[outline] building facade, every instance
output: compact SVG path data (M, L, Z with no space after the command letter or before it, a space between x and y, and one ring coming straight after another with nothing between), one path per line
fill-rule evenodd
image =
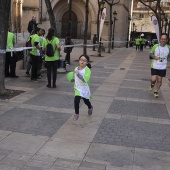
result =
M11 11L10 26L13 31L22 32L27 32L28 22L31 20L32 16L36 16L40 28L44 28L47 31L50 26L49 17L47 11L46 5L44 0L13 0ZM132 0L120 0L120 3L112 7L112 11L117 11L117 20L115 24L115 31L114 33L116 42L118 47L124 46L126 43L127 37L129 34L130 27L129 26L130 22L129 17L132 12ZM57 33L59 38L64 38L67 31L69 19L69 7L68 0L51 0L51 3L54 14L57 27ZM86 0L72 0L72 38L78 39L82 39L84 34L85 24L85 6ZM88 34L88 39L92 39L93 35L97 33L97 26L98 4L98 0L89 0L89 11ZM102 36L103 40L109 41L109 32L110 26L109 28L110 20L110 10L109 6L105 1L105 6L107 10L107 14L103 29ZM119 0L115 0L116 3Z
M156 38L156 36L153 24L152 25L151 17L153 14L154 13L145 6L137 0L134 0L133 8L132 21L132 25L131 23L132 29L131 27L132 32L132 36L131 38L133 39L138 36L142 34L144 34L145 38L149 39L147 40L151 40L155 38ZM170 20L170 0L162 0L161 3L161 5L164 10L164 12L168 17ZM153 6L155 2L148 2L145 4L150 5L152 5Z

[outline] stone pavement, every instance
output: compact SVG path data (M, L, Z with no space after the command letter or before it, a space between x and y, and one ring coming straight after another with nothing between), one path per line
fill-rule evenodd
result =
M113 50L112 54L102 53L103 57L96 57L97 53L88 48L88 53L91 58L92 69L91 90L93 94L93 98L92 103L94 107L94 111L91 117L87 116L87 108L81 101L80 114L80 119L75 122L71 119L74 112L73 102L74 102L73 84L66 81L66 74L58 74L57 89L48 89L46 86L47 83L45 70L43 73L43 78L38 82L31 82L29 78L25 76L25 70L21 70L17 71L18 79L6 78L5 83L7 88L26 91L10 100L0 101L0 170L170 170L170 89L169 82L170 72L168 72L160 91L160 98L156 99L153 96L153 92L148 91L150 75L150 61L148 57L149 50L145 48L144 52L136 52L134 48L122 48ZM83 50L80 48L74 48L71 57L71 61L70 72L77 64L77 60Z

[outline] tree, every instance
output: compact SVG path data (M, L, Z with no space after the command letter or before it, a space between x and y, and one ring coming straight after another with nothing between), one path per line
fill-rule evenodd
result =
M112 7L120 2L120 0L118 0L116 3L115 0L110 0L112 1L105 0L108 5L109 5L110 9L110 15L109 19L110 19L109 25L110 29L109 35L110 39L108 45L108 53L112 52L111 51L112 37L112 31L113 33L112 26L113 23L112 18Z
M55 18L52 8L50 0L45 0L46 5L48 14L49 15L50 23L51 26L54 30L55 28L55 35L57 33L57 29L56 25Z
M7 36L8 28L9 24L9 20L11 4L11 0L0 0L0 24L1 22L0 31L0 51L4 50L4 51L6 50ZM5 92L5 53L0 52L0 94L6 93Z
M85 24L84 37L84 45L85 45L83 49L85 50L83 50L84 54L87 54L87 45L86 47L87 43L87 39L88 25L88 21L89 7L89 0L86 0L86 15Z
M164 12L164 8L163 10L164 7L162 5L162 0L138 0L138 1L148 8L153 12L157 19L159 24L159 31L160 35L161 35L163 27L163 25L161 21L163 20L161 19L167 20L167 18Z

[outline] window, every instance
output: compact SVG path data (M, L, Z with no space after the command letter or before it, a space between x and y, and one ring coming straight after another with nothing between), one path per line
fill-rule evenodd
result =
M140 18L144 18L144 14L139 14L139 18L142 19Z

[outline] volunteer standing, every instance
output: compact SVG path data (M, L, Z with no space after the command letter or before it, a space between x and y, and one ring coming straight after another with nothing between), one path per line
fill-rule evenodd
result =
M48 82L47 87L49 88L54 87L52 88L56 88L57 69L59 60L60 52L61 48L60 46L60 42L58 38L56 37L55 36L55 30L53 28L49 28L48 33L46 37L43 41L42 46L43 48L42 49L45 54L45 59L47 70L47 76ZM52 45L53 51L54 52L53 56L48 56L47 53L47 45L50 43ZM53 79L52 79L53 81L51 82L51 74L53 75Z

